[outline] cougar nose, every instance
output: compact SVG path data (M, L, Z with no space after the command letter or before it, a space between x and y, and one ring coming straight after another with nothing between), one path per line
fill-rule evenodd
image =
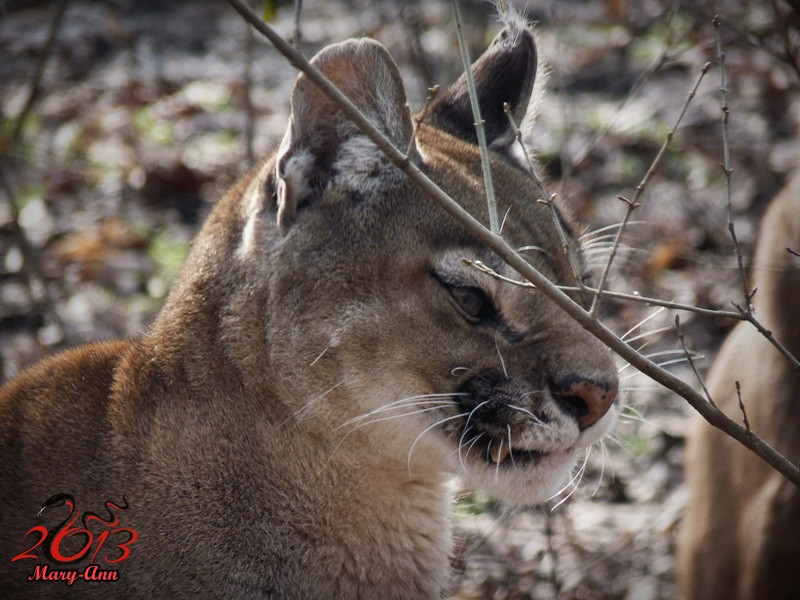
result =
M563 409L576 417L580 430L586 429L601 419L611 407L617 395L618 389L617 383L609 384L600 384L572 374L553 385L551 391L553 396Z

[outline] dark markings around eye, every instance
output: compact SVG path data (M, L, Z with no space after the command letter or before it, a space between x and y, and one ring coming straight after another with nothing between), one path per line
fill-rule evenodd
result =
M447 274L439 273L434 271L432 275L450 294L459 313L466 321L477 326L488 326L496 330L509 342L515 342L522 339L522 335L516 332L507 325L489 297L481 288L459 280Z
M491 302L481 288L465 286L455 286L450 288L450 292L459 307L467 318L482 321L486 320L491 314L496 312Z

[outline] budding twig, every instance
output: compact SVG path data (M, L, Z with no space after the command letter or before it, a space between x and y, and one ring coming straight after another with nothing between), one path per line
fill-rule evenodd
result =
M706 386L695 365L692 357L686 346L683 332L681 328L679 315L675 315L675 324L678 337L688 363L701 386L708 401L712 406L716 406L708 391Z
M538 199L537 202L546 205L550 210L552 220L558 233L562 249L568 260L571 270L579 288L583 290L587 289L583 282L581 275L581 269L576 254L570 251L570 240L563 228L562 223L555 206L556 194L552 194L548 200Z
M39 57L23 107L17 115L10 139L12 144L19 141L25 123L40 93L41 81L52 53L56 38L62 24L68 0L60 0L54 10L45 44Z
M246 27L244 46L243 83L243 94L245 118L245 154L248 166L253 165L255 161L254 147L255 129L255 111L252 99L253 75L254 39L254 29L245 23Z
M765 328L755 317L752 311L748 311L735 302L732 302L733 306L739 311L740 318L752 324L759 332L766 339L789 361L795 372L800 373L800 361L782 344L775 338L771 331Z
M522 133L512 114L511 108L508 102L503 102L503 108L504 112L508 119L516 140L520 147L529 169L530 175L534 177L536 176L534 166L527 149L522 139Z
M736 379L735 385L739 407L743 417L743 423L747 432L750 433L751 431L745 408L741 396L741 391L740 382Z
M739 320L748 320L741 312L704 308L693 305L643 296L637 292L630 294L618 292L605 291L604 296L614 299L634 302L654 306L694 313L716 318L729 318ZM480 261L472 261L468 259L462 259L462 263L469 267L474 268L497 279L523 287L537 289L531 282L514 280L501 275ZM557 286L562 292L584 292L594 293L597 289L587 286L580 287L572 286Z
M6 164L0 159L0 186L7 196L12 215L12 234L24 257L21 274L25 284L25 292L28 300L37 312L43 313L55 327L57 332L57 340L62 341L65 329L64 324L57 310L46 281L42 275L43 270L39 253L29 241L19 222L19 201L7 171Z
M705 63L694 85L690 91L672 130L669 131L660 149L637 188L633 198L629 200L622 196L617 197L627 204L627 210L620 226L617 231L611 248L610 253L595 294L589 311L592 315L596 314L611 267L620 245L622 236L634 210L639 206L639 199L653 175L662 158L672 141L675 132L678 128L701 82L707 73L711 63Z
M499 224L498 213L489 160L488 148L486 142L484 122L481 116L477 95L471 68L471 62L463 32L462 22L458 0L451 0L452 7L461 54L474 121L480 153L489 216L490 230L497 235L499 231Z
M731 167L729 137L729 118L730 112L727 100L727 78L725 66L726 55L722 51L722 45L720 31L720 17L716 14L712 21L714 28L720 74L720 85L722 113L722 131L724 162L721 166L723 170L726 184L727 214L727 224L729 233L733 243L743 290L745 310L748 314L752 313L752 307L751 302L752 294L748 285L741 252L732 217L732 202L731 179L732 171Z
M552 219L559 236L564 254L567 256L573 274L579 286L584 287L580 273L580 268L573 253L570 252L570 246L569 239L564 230L560 220L554 203L557 197L556 193L551 195L548 200L538 199L537 202L546 205L550 210ZM529 170L530 175L538 181L533 163L528 151L522 139L522 133L513 116L510 105L504 101L503 106L504 112L508 119L516 140L521 149Z

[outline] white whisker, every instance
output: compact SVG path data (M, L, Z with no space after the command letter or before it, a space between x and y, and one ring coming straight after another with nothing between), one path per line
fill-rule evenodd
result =
M466 428L460 439L458 446L456 450L458 456L459 462L465 474L469 474L468 473L466 466L464 462L464 458L461 453L463 446L463 438L466 433L467 429ZM474 436L468 440L474 442L478 440L476 439L480 437L484 434L480 433L476 436Z
M672 349L660 351L642 355L646 358L650 359L662 356L681 355L685 360L685 354L684 350L680 349ZM621 372L632 366L630 363L628 363L620 368L618 372ZM702 358L702 355L692 354L692 358Z
M414 448L425 434L432 429L446 422L459 418L467 416L470 413L464 412L437 421L423 430L417 437L409 449L407 460L408 473L411 474L411 460Z
M440 402L439 405L417 410L407 411L397 414L378 418L366 421L363 421L355 425L347 434L348 435L356 430L366 426L381 422L429 412L437 410L441 410L442 406L448 406L453 405L450 403ZM337 430L343 426L341 425L336 428Z
M547 256L552 258L552 254L548 251L540 246L531 245L528 245L517 248L517 252L520 253L526 251L534 251L539 252Z
M303 412L311 409L312 406L331 392L349 380L346 378L341 381L316 397L306 402L297 410L291 414L282 422L280 426L283 427L286 423L299 415Z
M527 409L514 405L508 405L508 407L512 409L517 410L526 414L530 416L535 423L539 426L545 429L554 429L545 423L539 418Z
M618 415L622 418L626 418L632 420L636 420L645 424L646 420L642 413L631 405L626 405L621 408Z
M618 222L613 224L609 225L593 230L587 232L579 236L580 240L590 239L596 236L601 233L608 231L617 229L622 226L622 222ZM645 224L645 221L629 221L626 226L637 225Z
M358 421L365 419L375 414L399 408L404 408L415 405L432 404L441 398L445 400L437 401L441 404L456 404L450 398L457 396L463 396L468 395L465 393L435 393L406 397L380 406L373 410L348 420L343 423L333 430L336 430Z
M651 313L651 314L640 321L619 338L626 341L627 336L634 332L637 329L658 315L665 310L665 307L660 307Z
M497 330L494 337L494 343L496 350L497 354L499 358L504 375L507 381L509 379L507 370L505 362L499 348L498 341L497 337L499 333Z
M600 244L595 246L590 246L584 247L584 255L588 257L595 257L598 255L608 256L609 253L614 246L613 244ZM649 250L635 248L624 244L620 244L616 246L619 251L626 253L651 254Z
M588 448L584 456L584 460L576 475L572 477L572 479L555 494L547 499L550 500L556 497L565 491L568 487L573 486L569 493L561 500L550 509L553 511L570 498L577 488L585 472L587 466L589 454Z
M513 465L515 466L515 462L513 454L513 450L511 436L511 428L509 424L506 425L507 428L508 434L508 444L510 457Z
M682 356L682 357L666 361L658 362L654 364L659 367L663 367L684 362L688 362L686 356ZM619 378L620 382L636 376L642 374L642 373L638 371ZM697 355L692 357L695 359L698 358L704 358L704 355Z
M459 459L461 463L462 467L466 473L466 468L461 458L460 450L463 439L467 431L470 427L469 423L474 413L481 407L490 401L486 400L477 405L476 407L471 410L467 418L465 423L464 430L459 441L458 450L459 448ZM469 451L468 449L467 455Z
M483 432L479 434L469 446L464 456L467 457L472 448L478 440L482 437L483 437L484 433Z
M311 362L309 366L314 366L323 356L331 347L331 344L328 344L316 358Z
M510 212L512 207L510 205L509 207L506 211L500 225L499 229L498 234L501 235L507 218Z
M601 439L599 444L600 448L600 452L601 464L600 474L596 485L592 492L591 491L590 497L594 497L598 492L600 488L603 479L604 473L607 454L607 450Z
M499 477L499 473L500 461L495 461L495 482L497 481ZM502 454L503 446L503 441L504 441L501 437L500 442L500 444L499 453ZM490 453L491 451L491 444L488 449Z

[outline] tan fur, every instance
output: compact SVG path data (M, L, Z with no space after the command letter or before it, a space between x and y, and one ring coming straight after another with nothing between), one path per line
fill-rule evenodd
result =
M800 598L800 490L738 443L695 417L691 427L686 453L686 473L689 490L689 502L680 537L678 565L682 591L689 600L786 600ZM740 323L727 338L708 376L708 389L721 409L741 423L734 381L741 382L742 396L751 429L795 464L800 457L800 377L780 353L748 323ZM800 177L796 177L771 203L761 225L753 272L753 283L758 290L754 300L757 318L796 356L800 356L800 259L789 254L785 248L800 249Z
M496 280L463 265L461 257L482 260L510 278L516 276L410 183L301 76L292 94L292 118L279 152L258 166L223 198L204 226L158 320L142 339L89 346L49 358L0 391L0 588L6 598L50 597L68 592L102 598L438 598L449 582L450 482L456 474L498 496L524 503L540 502L566 482L579 450L601 438L615 420L616 370L607 350L541 295ZM492 161L501 214L510 210L502 235L516 247L539 246L526 255L554 281L572 284L575 279L548 208L535 202L546 192L512 157L502 100L521 114L530 97L537 64L532 34L522 23L511 24L473 68L495 144ZM121 581L111 584L28 582L34 562L8 560L26 548L25 531L41 522L52 528L67 510L63 506L35 515L48 496L71 493L84 509L101 512L106 499L130 502L120 520L139 533L130 558L118 565ZM349 41L326 49L313 60L399 148L406 148L414 131L396 65L376 41ZM479 154L471 140L460 85L436 103L417 133L418 166L476 217L486 220ZM461 288L480 288L497 310L470 322L455 295ZM496 465L489 458L489 443L513 442L516 458ZM399 400L443 393L437 404L400 404Z

